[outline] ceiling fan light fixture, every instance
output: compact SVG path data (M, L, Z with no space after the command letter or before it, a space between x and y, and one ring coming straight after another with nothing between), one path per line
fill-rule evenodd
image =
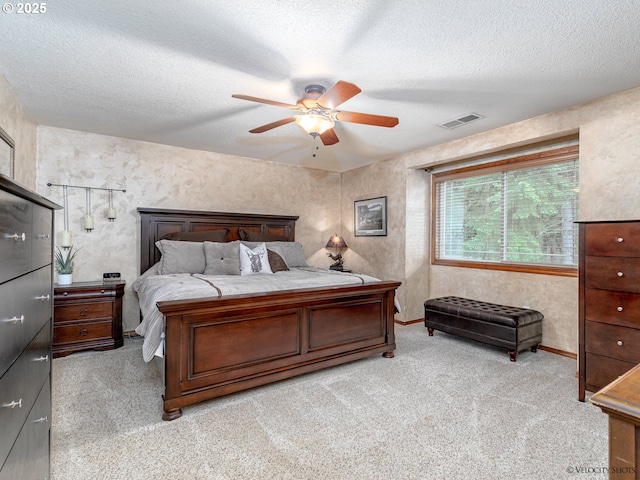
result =
M334 127L335 122L331 117L321 114L310 113L308 114L296 116L295 122L309 134L317 134L319 135Z

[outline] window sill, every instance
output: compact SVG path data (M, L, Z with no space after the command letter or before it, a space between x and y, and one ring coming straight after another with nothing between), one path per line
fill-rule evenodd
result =
M562 266L539 265L521 264L499 263L481 262L477 262L454 260L444 260L440 259L432 262L433 265L453 266L463 268L474 268L488 270L494 270L547 275L574 277L578 276L578 267Z

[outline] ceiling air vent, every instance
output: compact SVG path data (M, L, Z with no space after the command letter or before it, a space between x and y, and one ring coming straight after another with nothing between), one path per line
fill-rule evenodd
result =
M453 129L458 127L480 119L484 118L484 116L474 113L469 114L459 118L442 124L437 125L441 127L447 129Z

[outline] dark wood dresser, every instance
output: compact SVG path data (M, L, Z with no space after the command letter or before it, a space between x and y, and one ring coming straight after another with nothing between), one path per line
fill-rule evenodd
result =
M607 221L603 222L580 222L579 307L579 401L585 401L585 391L597 392L640 362L640 221Z
M122 309L122 301L125 286L125 282L97 282L78 282L71 285L55 286L54 291L54 313L53 352L54 358L67 355L74 352L92 349L105 350L117 348L123 346Z
M54 210L59 206L0 175L0 429L0 480L28 478L32 479L50 478L50 429L51 405L52 271Z

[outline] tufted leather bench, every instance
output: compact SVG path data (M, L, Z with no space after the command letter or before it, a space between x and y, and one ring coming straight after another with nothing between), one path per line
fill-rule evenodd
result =
M507 349L511 361L516 361L518 352L528 348L534 353L542 339L542 321L544 317L542 313L536 310L483 302L459 297L450 296L427 300L424 304L425 310L425 326L428 330L429 336L433 336L433 331L437 330Z

